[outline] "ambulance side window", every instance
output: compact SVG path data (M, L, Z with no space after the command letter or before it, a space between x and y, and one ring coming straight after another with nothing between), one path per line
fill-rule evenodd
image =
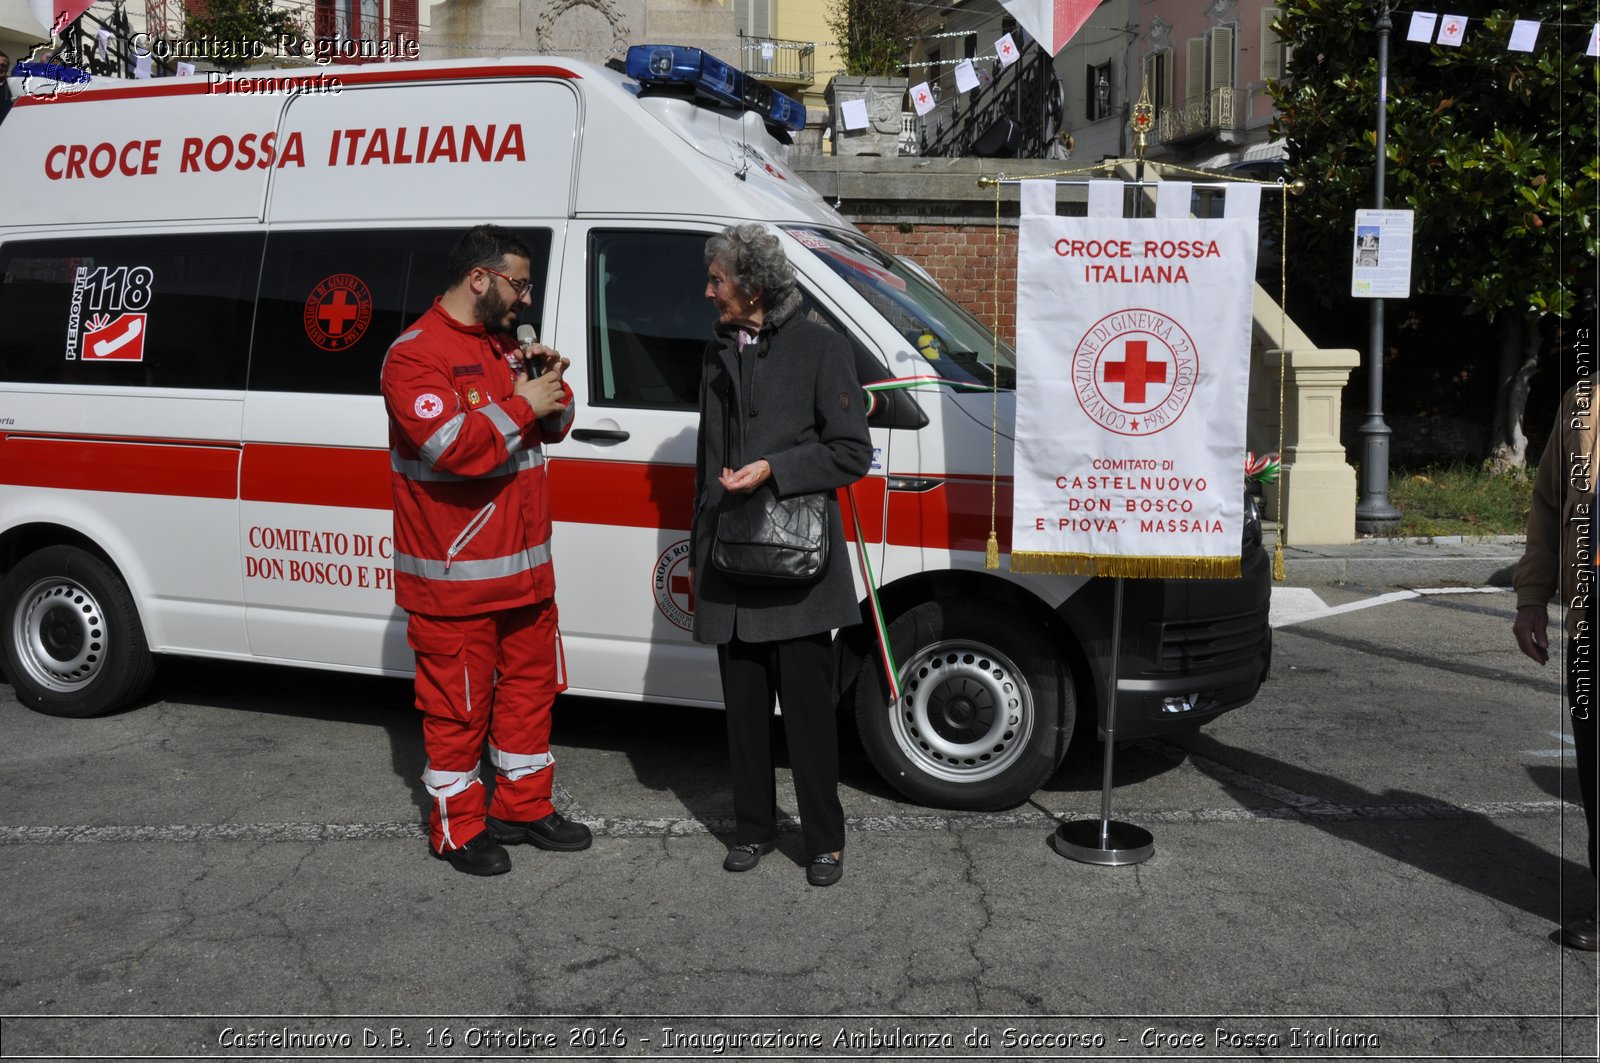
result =
M72 238L13 241L0 246L0 317L7 325L0 337L0 376L15 382L230 390L242 388L249 349L251 320L263 239L255 233Z
M268 242L249 378L250 390L340 394L377 395L383 357L397 335L426 311L445 288L446 260L463 229L415 230L334 230L274 232ZM548 275L550 230L519 230L533 252L532 276L542 282ZM521 320L540 326L545 285L537 283L531 306L523 308Z
M590 235L589 370L592 405L655 408L697 409L701 360L716 317L704 295L706 270L703 255L707 234L681 231L597 230Z

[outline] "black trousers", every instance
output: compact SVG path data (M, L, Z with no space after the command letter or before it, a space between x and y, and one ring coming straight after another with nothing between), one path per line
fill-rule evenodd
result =
M776 791L773 764L771 723L775 694L780 700L804 841L809 856L843 850L844 818L837 791L839 769L831 637L827 631L812 636L769 643L748 643L735 639L718 647L725 703L736 823L736 844L759 844L775 838L777 829Z
M1574 635L1567 643L1567 693L1574 739L1581 801L1587 824L1587 854L1591 871L1600 875L1600 866L1597 862L1596 827L1597 784L1597 715L1600 711L1600 691L1596 687L1596 654L1600 649L1592 632L1585 630Z

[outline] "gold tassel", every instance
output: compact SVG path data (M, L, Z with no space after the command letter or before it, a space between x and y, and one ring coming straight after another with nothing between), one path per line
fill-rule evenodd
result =
M1012 551L1011 571L1022 573L1140 578L1238 578L1243 574L1239 557L1143 557Z
M1286 580L1286 572L1285 557L1281 541L1275 543L1272 570L1272 580L1280 582Z
M997 570L999 566L999 549L996 531L991 531L987 540L985 558L985 568L991 570Z

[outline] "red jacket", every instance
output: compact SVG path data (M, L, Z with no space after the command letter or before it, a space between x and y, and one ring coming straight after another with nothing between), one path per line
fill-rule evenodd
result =
M555 587L550 553L551 511L541 443L562 440L573 421L572 391L564 385L567 409L537 420L529 403L513 393L520 364L512 337L455 321L438 302L394 342L385 358L380 382L389 418L395 538L393 563L397 604L407 612L441 616L473 615L531 604L553 597Z

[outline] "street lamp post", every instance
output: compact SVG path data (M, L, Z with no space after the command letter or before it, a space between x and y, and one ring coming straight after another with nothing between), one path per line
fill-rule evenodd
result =
M1388 534L1398 527L1402 513L1389 502L1388 491L1390 429L1383 417L1384 300L1373 297L1370 308L1368 386L1368 411L1360 430L1362 440L1360 486L1355 514L1357 532L1363 534ZM1385 210L1387 81L1389 36L1392 28L1389 0L1378 0L1378 95L1376 125L1375 208Z

